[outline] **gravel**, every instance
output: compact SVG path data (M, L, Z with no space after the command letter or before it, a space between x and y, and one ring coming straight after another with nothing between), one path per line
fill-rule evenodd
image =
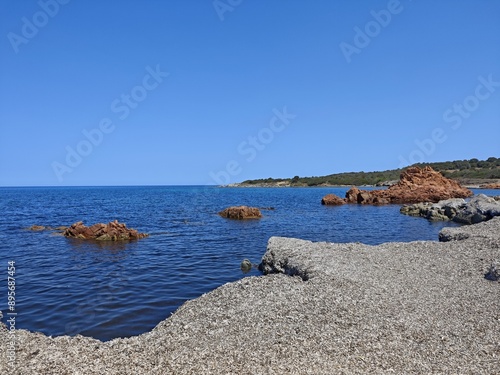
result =
M500 374L500 282L484 277L500 259L500 216L484 223L442 230L441 238L447 242L422 241L407 243L388 243L380 245L315 243L298 239L271 237L260 268L268 275L257 277L249 277L230 283L185 304L151 331L135 337L104 342L81 336L48 337L40 333L18 330L11 334L4 325L0 329L0 341L4 349L13 337L16 341L16 361L9 368L5 349L0 354L0 374L322 374Z

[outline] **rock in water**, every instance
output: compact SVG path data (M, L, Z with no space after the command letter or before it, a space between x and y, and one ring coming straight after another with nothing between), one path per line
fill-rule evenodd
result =
M248 259L244 259L241 263L240 267L243 273L248 273L252 268L252 264Z
M469 224L473 224L489 220L495 216L500 216L500 203L496 200L483 194L479 194L471 199L465 206L465 207L457 212L453 219L453 221L460 223Z
M401 213L411 216L417 216L424 217L432 221L443 221L452 220L456 215L459 210L465 207L466 203L464 199L460 198L452 198L454 199L443 200L436 203L425 202L402 206L400 210Z
M370 204L376 205L385 204L405 204L423 202L438 202L442 200L454 198L465 198L473 195L472 191L461 186L458 182L444 177L441 173L435 171L428 166L422 169L418 167L411 167L407 169L401 174L399 182L391 186L385 190L377 190L369 191L361 190L355 187L351 188L346 194L345 200L347 203Z
M81 221L73 224L62 233L66 237L82 239L90 239L102 241L115 241L134 240L144 238L150 235L144 233L140 233L136 230L127 228L126 225L115 220L115 221L105 224L101 223L95 224L90 227L85 226Z
M417 167L409 168L401 174L400 180L397 184L392 186L387 189L387 193L392 203L437 202L441 200L456 198L465 198L473 195L472 191L463 187L456 181L446 178L440 173L427 166L422 169Z
M240 219L257 219L263 217L259 209L255 207L241 206L232 206L234 207L229 207L219 212L220 216L225 218L242 220Z
M37 231L42 231L48 229L44 226L38 225L32 225L32 226L28 228L28 230Z
M493 198L483 194L479 194L471 199L468 203L463 199L458 198L454 199L444 200L434 204L430 203L418 203L401 207L400 212L407 215L424 217L430 220L450 220L464 224L474 224L480 222L489 220L496 216L500 216L500 202Z
M342 199L337 196L333 194L329 194L322 198L321 204L324 205L342 205L346 203L344 199Z

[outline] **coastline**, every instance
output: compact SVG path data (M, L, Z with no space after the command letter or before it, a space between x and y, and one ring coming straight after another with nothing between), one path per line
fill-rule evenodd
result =
M349 184L339 185L323 183L318 185L314 185L310 186L305 184L292 184L283 180L283 182L271 183L257 183L253 184L245 183L233 183L225 185L219 185L220 188L320 188L324 187L339 188L347 188L355 186L359 188L367 188L388 187L398 182L396 181L387 181L376 184L367 184L363 185ZM457 181L464 187L470 189L475 189L494 190L494 189L483 187L485 184L498 181L490 179L480 180L473 180Z
M319 243L289 238L271 237L260 267L266 272L279 272L259 277L250 277L225 285L184 304L171 316L160 323L151 331L135 337L104 342L83 336L53 338L24 330L16 330L16 373L93 374L150 374L289 373L293 374L370 373L390 372L401 373L498 373L498 355L500 348L497 335L500 328L500 282L485 280L484 275L491 263L500 261L500 217L483 223L442 230L442 236L447 242L421 241L406 243L389 243L373 246L356 243ZM9 333L3 325L0 331L0 341L7 342ZM3 357L0 366L2 373L8 370Z
M326 187L337 188L348 188L354 186L363 187L361 188L372 187L386 187L391 185L339 185L323 184L311 186L305 185L278 184L270 183L245 184L243 183L234 183L226 185L220 185L217 187L224 188L322 188Z

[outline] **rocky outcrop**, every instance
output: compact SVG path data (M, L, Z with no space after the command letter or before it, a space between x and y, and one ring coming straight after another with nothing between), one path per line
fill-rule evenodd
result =
M333 194L329 194L322 198L321 203L323 205L342 205L346 203L344 199L342 199L337 196Z
M424 202L401 206L400 213L411 216L423 217L433 221L445 221L452 220L459 210L466 206L466 201L461 198L453 198L455 199L443 200L436 203Z
M78 222L73 224L62 233L66 237L82 239L87 239L102 241L120 241L141 239L149 236L148 234L140 233L134 229L127 228L126 225L116 220L107 224L99 223L88 227L83 224L83 222Z
M454 199L444 200L437 203L420 203L403 206L400 210L400 212L407 215L424 217L432 221L442 220L446 221L451 220L458 223L469 224L473 224L489 220L496 216L500 216L500 201L480 193L467 202L463 199Z
M389 190L377 190L371 191L361 190L356 187L352 187L346 194L345 201L348 203L369 204L376 205L380 205L393 203L390 197L385 193Z
M244 219L258 219L262 217L261 211L257 207L239 206L233 206L225 209L219 212L220 216L225 218L241 220Z
M480 188L483 189L500 189L500 183L491 183L493 184L489 184L481 185Z
M463 187L456 181L446 178L440 173L427 166L422 169L418 167L410 167L401 174L399 182L391 186L385 190L372 190L374 191L361 190L356 187L351 188L346 194L345 201L350 203L380 205L383 204L404 204L422 202L436 202L447 199L456 198L465 198L474 195L470 190Z
M496 216L500 216L500 203L493 198L489 197L483 194L481 194L471 199L463 208L459 210L455 216L453 217L453 221L460 223L469 224L474 224L480 222L489 220Z

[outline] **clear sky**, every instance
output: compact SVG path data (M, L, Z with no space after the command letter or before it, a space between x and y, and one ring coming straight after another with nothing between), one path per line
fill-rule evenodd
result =
M500 156L500 1L494 0L393 0L387 1L307 0L120 0L0 0L0 186L49 185L131 185L210 184L234 182L255 178L325 175L338 172L386 170L421 161L440 161Z

